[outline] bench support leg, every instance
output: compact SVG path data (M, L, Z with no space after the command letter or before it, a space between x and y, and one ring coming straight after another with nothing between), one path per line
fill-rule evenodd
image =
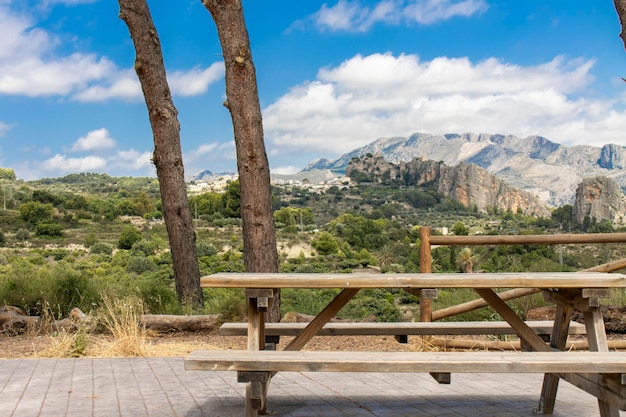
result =
M271 299L270 290L247 290L248 310L248 328L247 349L252 351L263 350L265 347L265 315L264 311L268 309ZM269 378L268 373L257 373L238 374L238 380L246 383L245 417L257 417L258 414L265 414L265 407Z

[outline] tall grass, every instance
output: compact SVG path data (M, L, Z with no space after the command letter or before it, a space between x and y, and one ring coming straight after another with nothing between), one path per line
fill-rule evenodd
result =
M107 297L103 297L103 307L100 312L99 321L107 332L112 336L111 342L108 346L103 356L146 356L148 344L147 342L148 332L140 319L144 312L142 300L138 297L130 296L122 299L111 300Z

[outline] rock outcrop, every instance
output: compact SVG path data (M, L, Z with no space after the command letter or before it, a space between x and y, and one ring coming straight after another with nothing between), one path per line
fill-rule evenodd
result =
M602 147L583 145L569 147L555 143L541 136L531 136L522 138L511 135L466 133L438 135L423 133L416 133L408 137L393 137L381 138L363 147L345 154L333 162L317 161L311 165L318 169L325 168L335 170L344 170L352 158L372 154L380 153L386 160L394 163L407 162L415 158L425 157L432 160L441 161L450 166L465 162L477 165L511 185L537 196L549 205L557 207L566 204L573 204L577 186L583 179L601 175L612 178L622 187L626 187L626 147L614 144L609 144Z
M590 219L595 219L599 221L607 220L614 224L624 224L626 216L626 196L622 191L617 183L613 179L602 176L596 177L583 180L578 186L573 207L573 218L581 224L588 215Z
M539 199L524 191L514 188L483 169L473 164L461 163L452 167L441 162L416 158L409 162L401 162L397 164L386 161L380 154L353 159L346 168L346 175L353 178L383 183L393 183L420 186L428 184L438 192L459 202L466 206L476 206L481 212L486 212L489 207L495 207L499 210L509 210L535 216L549 217L550 213L545 204Z
M608 169L622 169L626 168L626 148L619 146L615 144L609 144L602 147L601 154L598 164L603 168Z

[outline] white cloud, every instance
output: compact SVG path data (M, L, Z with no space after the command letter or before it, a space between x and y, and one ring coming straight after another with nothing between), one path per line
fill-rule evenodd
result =
M133 69L123 70L108 58L94 54L74 53L67 55L57 55L57 48L62 42L50 32L37 27L37 20L32 16L18 12L10 8L11 3L0 2L0 80L0 95L19 95L31 97L59 95L68 95L79 101L92 102L114 99L141 100L141 88ZM188 96L202 94L207 91L209 85L223 77L223 63L216 63L206 68L197 67L190 70L180 70L172 71L169 79L173 95ZM73 5L91 2L87 0L52 0L46 4L59 3Z
M206 92L210 85L223 78L224 74L224 64L220 62L213 64L207 68L203 69L198 67L190 70L184 71L177 70L172 72L168 77L168 83L174 95L187 96L192 96L202 94Z
M218 143L212 143L210 144L204 144L198 147L193 153L198 156L208 154L215 150L219 145Z
M87 156L79 158L69 158L65 155L57 154L52 157L42 162L41 162L39 166L42 171L58 175L65 173L76 172L91 172L103 170L107 165L107 161L105 158L94 156Z
M116 146L116 142L110 135L109 130L103 128L88 132L85 136L79 138L73 145L71 149L73 151L89 151L109 149Z
M272 167L271 172L273 173L271 174L288 175L295 174L301 171L301 168L296 168L298 167L287 165L289 166L284 166Z
M101 102L113 99L129 100L130 101L142 99L142 92L141 87L134 70L130 69L125 71L116 71L114 75L109 75L108 80L99 84L90 86L74 94L73 98L78 101L85 102Z
M292 152L313 151L319 155L336 156L366 144L380 137L401 135L406 136L416 132L439 133L463 132L515 134L521 136L539 134L563 144L591 144L620 143L626 128L626 112L614 109L615 103L607 99L589 99L578 96L594 81L590 73L594 61L570 60L560 57L541 65L523 66L506 63L494 58L472 63L469 59L440 57L423 63L416 55L374 54L369 56L357 55L336 67L320 69L316 80L295 87L263 110L265 131L271 154L275 156Z
M465 0L461 1L447 0L420 0L408 3L402 11L403 17L410 21L412 20L425 25L447 20L457 16L466 17L481 13L487 10L488 6L484 0Z
M330 7L324 3L318 12L309 17L320 30L366 32L377 23L392 25L416 22L423 25L432 24L459 16L468 17L487 11L488 6L485 0L381 0L372 7L362 6L358 0L340 0L334 5ZM299 26L303 22L298 22Z
M139 170L147 171L148 170L154 170L152 164L152 153L148 151L142 152L132 149L124 151L118 151L114 159L110 161L111 166L117 169L138 171Z
M67 94L84 87L90 82L100 79L115 69L115 65L106 58L93 55L76 53L61 57L50 57L50 53L58 45L59 41L49 33L35 26L36 23L32 17L19 14L0 4L0 38L4 40L0 45L0 94L36 96Z
M111 99L134 100L141 100L143 97L140 83L133 69L129 69L125 71L117 71L99 84L91 86L79 92L73 96L74 99L85 102L97 102L106 101ZM198 67L188 70L175 70L167 77L169 85L173 95L185 97L199 95L205 93L211 84L223 78L224 70L223 63L215 63L205 69Z
M184 152L183 158L186 172L199 172L203 170L208 169L213 166L222 166L228 161L236 161L236 152L234 140L223 142L214 142L200 145L198 148L190 151ZM234 164L226 163L229 166Z

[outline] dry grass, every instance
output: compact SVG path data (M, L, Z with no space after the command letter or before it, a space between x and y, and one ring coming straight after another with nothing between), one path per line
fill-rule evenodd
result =
M140 324L140 318L143 313L143 302L137 297L128 297L118 300L111 300L106 297L103 300L104 307L98 319L106 331L111 335L111 339L100 356L107 357L121 357L145 356L147 351L147 346L148 332L144 326Z

